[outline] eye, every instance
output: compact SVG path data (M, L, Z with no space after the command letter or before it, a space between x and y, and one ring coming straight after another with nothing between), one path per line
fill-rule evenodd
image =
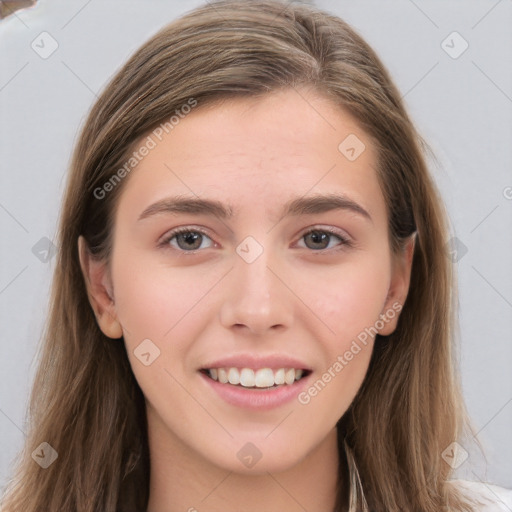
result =
M349 247L352 245L349 239L341 234L330 229L325 229L314 228L302 235L301 240L304 239L306 247L315 251L332 249L334 245L340 246L336 250L342 249L347 246ZM336 240L338 240L338 244L333 244Z
M206 247L202 247L203 248L208 248L213 246L213 241L203 231L195 229L185 228L180 228L172 231L165 237L159 245L162 246L167 246L169 245L179 250L189 252L201 249L201 244L206 238L212 243Z

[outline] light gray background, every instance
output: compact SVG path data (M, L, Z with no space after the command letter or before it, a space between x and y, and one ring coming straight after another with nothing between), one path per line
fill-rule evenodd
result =
M487 454L488 466L473 453L456 474L471 480L486 480L512 489L512 264L512 0L437 0L340 1L318 0L315 4L346 19L367 39L384 61L401 90L414 121L435 152L440 163L431 167L447 204L455 236L468 248L457 264L460 286L460 358L464 393L471 416ZM24 422L28 395L36 364L35 354L46 311L49 286L55 259L43 264L32 252L32 248L43 236L53 239L66 170L78 130L90 106L114 72L140 44L170 20L204 2L149 0L43 0L34 8L22 11L0 22L0 126L1 156L0 219L2 258L0 269L0 303L2 335L0 350L0 489L5 483L11 462L24 442ZM470 44L467 50L455 60L440 45L455 30ZM39 41L44 30L58 42L58 49L45 60L30 47ZM454 52L461 48L458 41L448 42Z

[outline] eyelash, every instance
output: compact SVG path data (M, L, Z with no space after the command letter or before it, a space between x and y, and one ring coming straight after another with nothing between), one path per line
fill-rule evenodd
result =
M344 236L332 228L321 228L313 227L301 235L300 239L302 239L309 234L315 232L326 233L331 236L339 239L340 243L338 247L327 249L317 249L319 250L310 249L311 252L321 254L330 251L338 251L353 247L353 242L348 237ZM198 233L211 239L205 231L199 228L181 227L182 228L177 228L169 233L165 237L158 245L162 248L169 248L169 242L178 235L182 233ZM196 254L204 249L199 249L188 251L178 248L172 248L186 254Z

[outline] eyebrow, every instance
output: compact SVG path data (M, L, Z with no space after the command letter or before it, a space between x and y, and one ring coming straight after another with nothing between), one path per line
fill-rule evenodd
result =
M138 221L157 214L169 213L173 214L184 213L199 215L212 215L221 219L230 219L235 215L232 206L225 206L221 201L182 196L176 196L163 199L147 207L140 215ZM306 197L300 197L290 200L284 205L281 217L319 214L335 210L345 210L353 212L366 219L372 221L370 214L359 204L345 195L333 194L325 194Z

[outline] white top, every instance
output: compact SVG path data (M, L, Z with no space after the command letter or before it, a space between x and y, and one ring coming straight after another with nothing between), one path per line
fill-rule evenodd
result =
M512 512L512 490L488 483L462 480L451 480L463 491L465 496L478 501L481 507L477 509L481 512Z

